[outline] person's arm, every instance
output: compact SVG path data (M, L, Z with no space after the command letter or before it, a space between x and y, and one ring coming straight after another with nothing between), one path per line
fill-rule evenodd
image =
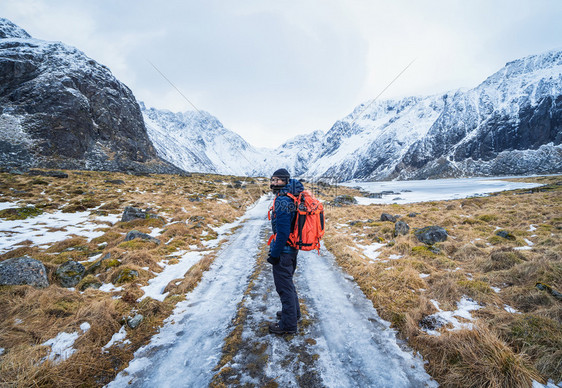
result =
M270 257L279 257L286 244L291 231L292 207L293 201L289 197L283 196L276 199L275 207L276 215L276 237L270 251Z

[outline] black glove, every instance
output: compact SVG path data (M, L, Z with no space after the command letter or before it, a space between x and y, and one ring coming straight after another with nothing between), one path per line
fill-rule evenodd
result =
M279 263L280 259L279 257L272 257L271 254L269 254L267 260L270 264L275 265Z

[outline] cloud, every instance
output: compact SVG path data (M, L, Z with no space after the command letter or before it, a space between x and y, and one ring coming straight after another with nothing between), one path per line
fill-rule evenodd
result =
M152 62L200 109L208 111L252 144L274 146L293 136L319 129L326 131L337 120L348 114L358 104L375 97L413 58L417 60L380 98L396 98L416 94L434 94L462 87L474 87L510 60L562 46L562 2L555 0L511 0L485 1L405 0L394 2L350 0L316 0L282 1L243 0L238 2L222 0L195 1L107 0L2 0L0 12L39 39L58 40L77 47L96 60L104 64L142 100L149 106L177 111L192 110L191 106L152 67L147 60Z

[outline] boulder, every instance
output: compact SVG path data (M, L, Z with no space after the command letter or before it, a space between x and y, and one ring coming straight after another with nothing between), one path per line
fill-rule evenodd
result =
M504 230L500 230L495 234L503 238L510 240L516 240L516 237L512 234Z
M160 240L149 235L145 233L140 232L136 230L131 230L133 231L128 232L126 236L124 241L130 241L134 239L139 238L153 242L160 245L161 241Z
M125 207L124 212L122 216L121 222L127 222L135 219L139 219L158 218L156 214L145 211L141 209L130 206L126 206L128 207Z
M332 205L339 207L339 206L357 204L357 200L352 196L348 195L341 195L336 197L335 197L333 201L332 200Z
M105 180L105 183L108 183L117 185L121 185L125 183L123 180L119 179L115 179L113 180Z
M132 329L134 329L138 327L143 320L144 318L144 316L140 314L137 314L133 317L128 317L127 320L127 325Z
M118 274L115 278L114 284L118 284L123 283L130 282L136 279L139 275L138 271L127 268L123 268Z
M408 217L413 218L414 218L418 215L422 213L412 212L408 214Z
M109 252L100 259L96 261L91 265L88 268L85 272L85 276L96 273L101 267L104 260L107 260L111 258L111 255Z
M439 226L429 226L421 229L417 229L414 233L418 240L428 245L432 245L438 242L446 241L448 235L447 231L443 228Z
M26 256L22 257L14 258L0 262L0 285L30 285L39 288L49 287L46 269L42 262L39 261Z
M64 263L58 267L55 273L62 287L68 288L76 286L80 281L84 275L85 271L85 267L81 264L75 261L70 260Z
M395 227L394 236L403 235L409 234L408 233L410 228L408 224L406 222L402 221L398 221L395 223Z
M396 222L397 221L396 217L387 213L382 213L380 219L382 221Z

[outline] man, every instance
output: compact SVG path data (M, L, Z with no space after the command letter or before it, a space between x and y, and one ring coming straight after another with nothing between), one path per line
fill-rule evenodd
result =
M297 332L297 322L300 317L300 309L297 295L293 281L293 276L296 269L298 251L287 244L288 239L294 225L295 209L294 201L286 193L298 196L304 189L303 185L298 181L290 178L289 172L285 169L279 169L273 173L270 183L270 187L275 195L271 216L271 222L274 238L270 245L269 255L267 261L273 265L273 274L276 290L281 300L282 310L277 313L278 322L269 324L269 332L276 334L292 334Z

